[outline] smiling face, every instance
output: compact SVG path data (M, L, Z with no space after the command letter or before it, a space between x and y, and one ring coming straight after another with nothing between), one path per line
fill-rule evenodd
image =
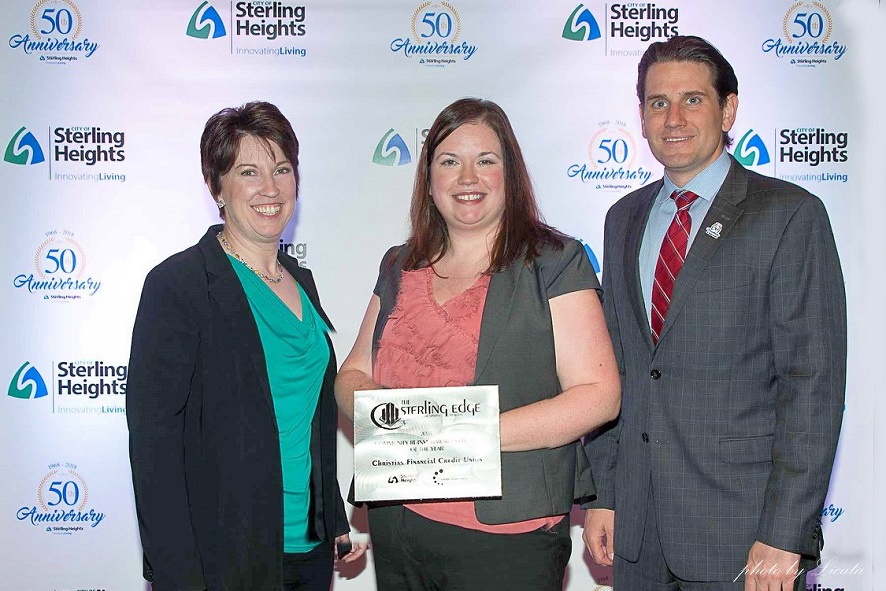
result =
M240 243L265 246L272 243L276 246L295 209L297 187L294 168L276 143L267 144L254 136L246 135L240 140L238 152L232 167L221 179L220 196L225 202L225 231L228 236Z
M436 147L430 167L430 188L434 204L444 219L450 232L482 232L489 234L497 231L505 209L505 190L504 167L501 144L494 130L484 123L461 125Z
M734 122L738 103L737 94L727 95L724 105L720 106L708 65L696 62L679 61L656 63L649 67L645 83L645 98L640 107L643 134L655 158L663 164L670 179L679 187L683 187L700 172L719 157L724 147L723 132L730 130Z

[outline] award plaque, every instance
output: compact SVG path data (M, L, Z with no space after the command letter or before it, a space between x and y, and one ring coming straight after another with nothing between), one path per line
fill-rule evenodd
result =
M457 387L402 389L387 389L355 392L354 400L355 434L354 455L355 500L360 501L377 501L443 499L465 499L501 496L501 470L498 386L467 386Z

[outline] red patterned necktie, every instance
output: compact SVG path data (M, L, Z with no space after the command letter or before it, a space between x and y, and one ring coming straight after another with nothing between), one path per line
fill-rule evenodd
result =
M669 198L676 200L677 211L662 242L654 274L654 282L652 293L651 326L653 342L657 344L669 306L675 280L682 267L686 255L688 240L691 228L691 219L688 209L699 196L689 191L680 192L674 191Z

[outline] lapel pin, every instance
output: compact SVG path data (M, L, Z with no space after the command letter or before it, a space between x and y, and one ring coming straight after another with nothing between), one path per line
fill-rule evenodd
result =
M719 239L721 234L722 227L722 223L716 222L710 226L705 229L706 234L714 238L715 239Z

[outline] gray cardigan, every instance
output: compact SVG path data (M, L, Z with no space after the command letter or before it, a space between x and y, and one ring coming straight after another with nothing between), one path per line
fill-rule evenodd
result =
M585 289L601 289L581 243L564 237L562 250L543 246L537 259L527 265L519 261L492 276L481 323L477 362L473 385L499 385L501 412L557 396L562 390L557 376L552 323L548 300L559 295ZM476 515L485 524L498 524L569 513L573 503L594 495L595 491L587 457L578 441L557 448L502 453L502 494L501 498L476 500ZM375 291L382 302L373 335L373 359L388 318L395 307L406 249L399 245L390 249L383 258Z

